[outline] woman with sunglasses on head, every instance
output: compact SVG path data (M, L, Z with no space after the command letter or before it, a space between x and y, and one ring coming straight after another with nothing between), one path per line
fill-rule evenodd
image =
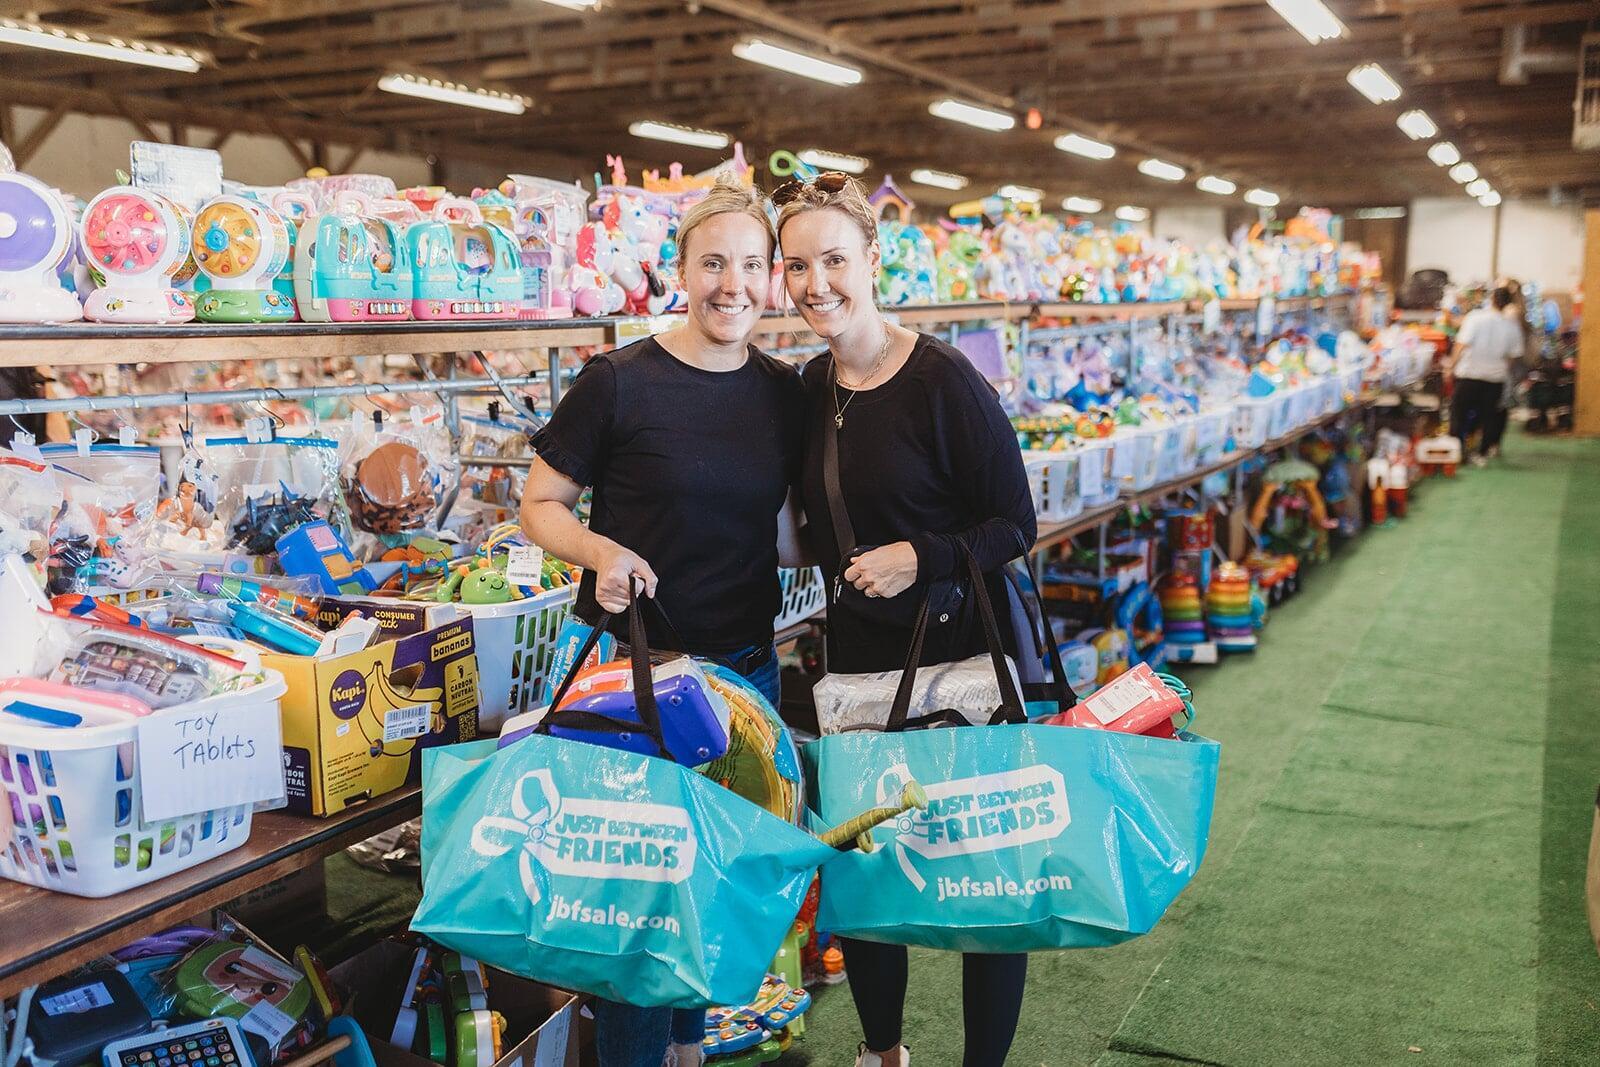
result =
M874 302L880 259L875 215L859 182L831 171L809 183L791 182L774 192L787 293L810 328L826 341L829 349L803 369L808 403L805 458L801 486L811 540L833 591L841 580L872 600L870 613L849 597L832 597L828 611L828 669L840 673L895 671L905 666L923 591L963 574L969 549L984 573L1006 648L1015 654L1002 566L1032 548L1037 525L1018 442L994 390L961 351L938 339L887 323ZM865 1033L857 1067L902 1067L910 1061L901 1037L907 978L907 948L841 938L852 992ZM965 1067L996 1067L1004 1062L1014 1035L1025 983L1026 954L967 954L963 961ZM952 663L988 651L975 594L966 596L930 620L920 664ZM841 499L849 521L841 527L831 512L830 499ZM841 544L838 529L854 534L856 545Z
M804 404L803 388L794 369L759 352L750 342L768 299L775 236L759 192L724 180L682 217L678 237L688 314L682 326L590 360L532 443L537 455L523 496L522 525L534 542L584 569L575 612L593 624L602 612L625 613L633 583L662 608L644 612L651 647L691 653L724 663L747 678L776 707L780 685L771 625L780 608L779 565L798 563L789 494L798 474ZM595 1004L600 1067L652 1067L697 1065L703 1061L704 1011L637 1008L602 1000ZM587 529L572 513L584 485L594 487L591 520Z

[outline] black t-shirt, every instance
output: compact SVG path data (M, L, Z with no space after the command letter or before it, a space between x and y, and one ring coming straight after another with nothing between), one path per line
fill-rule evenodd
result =
M1016 436L995 391L963 353L933 336L922 334L904 366L884 384L855 394L840 387L837 400L847 405L838 434L841 489L858 546L836 545L823 476L823 445L836 413L831 354L816 357L802 372L809 404L802 492L812 539L831 590L843 550L909 541L917 548L918 582L899 596L915 607L930 580L958 576L967 567L956 541L967 543L985 574L1004 644L1015 652L1002 565L1030 550L1036 538L1036 518ZM905 666L912 630L869 620L841 603L829 607L828 668L840 674L892 670ZM968 594L950 620L929 627L921 663L925 665L962 659L986 650L976 598Z
M550 466L578 484L594 487L590 528L640 555L659 576L657 600L690 653L722 653L769 642L779 606L777 518L798 473L805 396L796 370L752 348L745 364L736 371L710 372L681 362L651 338L591 359L562 398L550 422L533 436L533 448ZM603 613L594 600L594 574L586 571L579 590L577 614L592 621ZM655 611L644 611L653 647L673 647ZM614 629L626 636L621 619Z

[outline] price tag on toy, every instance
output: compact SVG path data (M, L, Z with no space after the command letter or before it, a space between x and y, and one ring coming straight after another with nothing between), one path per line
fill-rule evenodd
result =
M137 720L138 764L144 820L149 823L231 806L278 800L285 797L280 713L275 703L235 700L225 708L186 710L182 705Z
M510 546L506 577L509 584L516 586L541 587L541 582L544 554L541 547L532 545Z
M1276 318L1275 299L1270 296L1264 296L1258 301L1256 331L1258 338L1268 338L1275 332Z

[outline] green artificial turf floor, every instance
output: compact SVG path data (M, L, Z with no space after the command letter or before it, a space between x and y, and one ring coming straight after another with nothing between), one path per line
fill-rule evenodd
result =
M1222 763L1210 849L1198 877L1153 934L1115 948L1032 956L1023 1019L1009 1062L1014 1067L1143 1067L1163 1063L1262 1065L1600 1063L1600 964L1583 913L1583 881L1600 757L1600 443L1513 436L1497 465L1420 485L1407 520L1363 534L1328 564L1306 570L1300 595L1273 613L1256 654L1186 671L1200 716L1196 729L1223 742ZM954 956L914 950L905 1032L918 1064L956 1067L961 1061L960 964ZM806 1034L784 1064L849 1065L860 1030L843 986L821 992Z

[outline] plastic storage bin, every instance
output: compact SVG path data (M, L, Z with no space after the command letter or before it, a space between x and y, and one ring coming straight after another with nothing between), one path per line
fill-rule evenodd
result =
M1113 471L1119 492L1136 492L1151 488L1158 480L1158 443L1160 434L1158 428L1122 426L1118 428L1111 440L1113 444Z
M811 618L824 608L826 601L826 586L820 568L810 567L806 568L780 568L779 575L782 598L780 610L774 621L774 631L778 632Z
M91 727L55 728L0 721L0 802L8 809L0 819L11 824L0 840L0 877L83 897L106 897L169 876L224 854L244 844L250 834L253 805L236 805L154 823L144 822L137 758L137 724L131 722ZM281 673L265 670L265 680L246 690L222 694L157 712L218 713L225 716L245 705L270 704L276 714L286 689Z
M1151 427L1156 439L1157 482L1177 479L1184 473L1182 451L1184 428L1183 423L1175 422L1157 424Z
M1278 438L1290 432L1295 426L1292 420L1295 404L1293 392L1283 387L1268 397L1269 402L1267 438Z
M559 631L570 614L578 587L572 584L515 602L487 605L458 605L472 617L480 684L479 730L482 735L496 735L505 719L537 708Z
M1193 418L1196 429L1196 467L1210 466L1220 461L1224 455L1233 425L1233 407L1229 405L1224 407L1209 408Z
M1360 367L1343 370L1338 374L1342 394L1349 403L1354 403L1360 400L1362 392L1362 382L1363 372Z
M1080 480L1080 450L1066 450L1046 451L1035 450L1024 452L1024 464L1033 493L1036 516L1040 522L1059 523L1069 521L1082 512L1084 504Z

